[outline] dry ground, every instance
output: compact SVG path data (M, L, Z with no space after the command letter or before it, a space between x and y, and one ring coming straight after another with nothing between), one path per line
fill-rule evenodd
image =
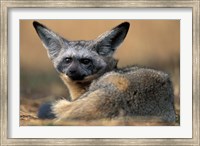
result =
M175 123L167 123L160 121L155 118L142 117L124 118L123 119L121 118L109 120L104 119L102 120L87 121L73 120L67 120L69 121L55 123L54 120L42 120L37 118L37 115L38 107L41 102L41 100L30 100L25 98L21 103L20 110L20 125L23 126L39 126L37 125L44 126L53 126L57 125L64 126L175 126L179 125L179 117L177 114L177 119ZM50 97L45 97L48 98L52 98ZM43 98L42 101L44 101Z

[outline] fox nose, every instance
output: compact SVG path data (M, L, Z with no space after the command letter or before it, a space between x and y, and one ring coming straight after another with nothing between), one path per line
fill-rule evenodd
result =
M84 77L84 75L83 75L79 72L76 70L70 70L67 72L67 76L71 78L73 80L82 80Z
M76 70L69 70L67 73L68 76L70 77L77 76L77 74L78 74Z
M70 70L69 73L71 75L76 74L77 71L75 70Z

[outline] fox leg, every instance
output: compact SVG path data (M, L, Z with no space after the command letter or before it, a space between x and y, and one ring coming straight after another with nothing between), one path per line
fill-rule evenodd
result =
M85 96L87 97L79 98L79 99L72 102L69 102L65 100L61 100L55 103L53 106L52 110L56 117L58 122L64 120L90 120L95 119L104 118L108 117L109 111L113 111L109 109L110 102L111 103L113 102L112 99L113 98L108 98L108 95L107 98L105 93L104 95L103 89L99 89L97 90L92 92L87 95ZM105 107L105 106L109 108L101 110ZM104 99L101 98L103 97Z
M71 102L65 99L61 99L56 101L52 103L52 102L45 103L40 106L38 113L38 117L41 119L57 119L57 121L75 119L80 119L87 120L100 118L104 118L104 114L103 116L104 111L100 111L102 110L101 108L105 102L101 97L104 97L104 99L108 99L103 89L99 89L89 93L87 93L85 94L77 100Z
M97 105L99 102L101 94L100 91L96 90L88 95L87 97L78 99L78 100L71 102L69 102L65 100L61 100L55 103L52 108L53 113L56 115L57 121L71 119L82 119L86 120L96 118L99 116L98 112Z

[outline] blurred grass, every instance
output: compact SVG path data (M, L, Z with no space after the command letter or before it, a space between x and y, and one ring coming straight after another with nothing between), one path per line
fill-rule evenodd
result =
M127 36L124 42L120 47L115 54L115 57L119 59L119 67L136 64L139 65L146 66L165 71L170 74L174 86L175 102L175 106L178 116L180 112L180 62L180 24L179 20L128 20L130 22L131 26ZM46 101L52 101L56 98L63 97L69 99L69 94L67 89L56 72L47 56L46 50L44 48L32 25L33 20L21 20L20 23L20 106L21 118L20 125L53 125L52 121L45 121L37 119L36 114L37 114L37 110L40 104ZM41 20L39 21L62 36L70 40L88 40L93 39L102 33L114 27L122 22L127 20ZM72 123L79 125L83 124L95 125L95 123L101 125L114 125L117 123L123 125L133 125L139 122L124 122L116 120L112 121L78 122L74 121L60 124L74 125ZM154 125L154 122L143 122L140 124Z
M67 88L59 77L57 73L54 71L48 73L46 72L40 72L34 71L36 72L19 69L21 70L20 77L20 92L21 97L27 97L36 99L51 95L57 97L55 96L69 97L68 89Z

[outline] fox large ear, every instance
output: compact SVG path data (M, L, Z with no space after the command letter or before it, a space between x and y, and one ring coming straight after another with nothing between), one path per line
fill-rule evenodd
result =
M114 52L119 46L122 43L126 36L129 29L129 25L131 25L127 22L123 22L125 23L122 23L111 30L106 32L98 37L95 41L95 48L98 53L103 56L112 56Z
M57 58L57 56L61 49L63 44L63 40L62 37L61 37L49 29L45 26L43 25L38 22L34 21L33 24L33 25L36 30L36 31L40 38L45 48L47 49L49 57L51 58L49 59L54 59L56 56Z

